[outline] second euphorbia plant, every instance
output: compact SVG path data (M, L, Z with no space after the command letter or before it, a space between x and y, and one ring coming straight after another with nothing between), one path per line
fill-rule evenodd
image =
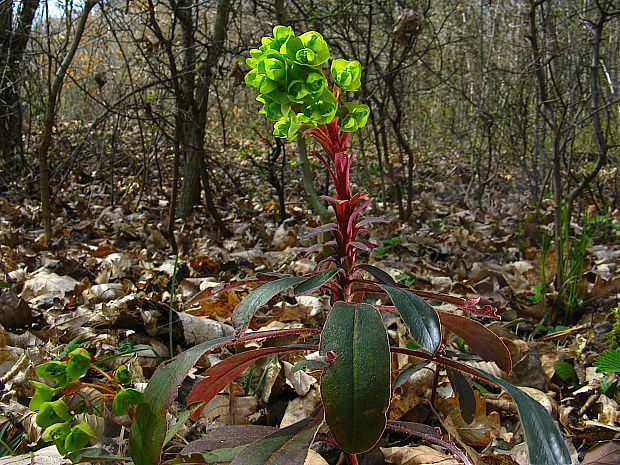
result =
M257 283L262 285L251 291L235 308L231 320L235 335L194 346L157 370L146 389L144 402L138 406L130 438L130 452L135 465L152 465L160 461L161 450L171 435L166 426L166 411L174 399L179 385L196 361L207 351L274 336L308 333L320 335L319 345L303 344L250 349L236 353L202 373L204 379L197 383L188 398L188 416L197 417L205 404L260 357L299 351L318 351L323 358L296 366L320 370L321 403L308 418L280 430L247 426L231 426L208 433L207 437L186 446L181 455L190 457L194 454L231 460L233 465L260 465L273 464L302 465L313 441L329 441L344 450L351 464L357 463L357 455L375 446L387 428L413 434L451 450L465 464L470 460L451 442L426 425L386 420L393 387L423 365L438 375L445 369L459 402L464 419L471 421L475 404L472 388L463 373L498 384L509 392L518 407L531 464L571 464L571 460L560 433L546 410L529 396L500 378L459 361L462 355L445 347L449 332L461 336L471 351L483 359L495 362L503 371L511 371L509 351L498 337L475 319L435 310L425 299L448 302L481 317L498 318L490 307L477 307L478 300L419 291L396 282L388 273L375 266L363 263L359 257L376 246L367 239L367 225L385 220L361 215L372 200L367 192L350 193L350 168L353 155L347 144L350 133L366 125L369 107L343 101L343 91L355 91L360 87L361 69L360 62L334 59L328 74L322 69L332 57L322 35L312 30L297 37L290 27L275 26L272 37L263 37L261 47L250 51L246 83L260 92L257 100L263 104L260 112L274 122L274 136L292 140L302 134L318 141L323 152L312 151L331 173L335 195L322 197L334 208L335 221L309 231L306 238L331 233L331 238L308 252L331 250L329 255L318 260L314 271L305 277L262 272L247 280L236 281L201 292L193 301L204 299L226 289ZM318 293L330 295L331 308L322 329L306 328L246 334L252 315L278 294L291 289L295 295ZM388 311L401 317L418 349L391 346L382 317ZM412 364L399 373L393 373L391 359L393 353L410 355ZM325 433L317 433L323 421L327 427Z

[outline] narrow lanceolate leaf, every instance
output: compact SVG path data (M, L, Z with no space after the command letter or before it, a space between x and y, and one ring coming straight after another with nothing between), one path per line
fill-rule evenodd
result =
M273 427L258 425L234 425L219 427L207 432L205 436L188 444L182 449L181 454L184 455L223 448L230 448L235 447L253 442L279 430Z
M317 346L309 345L291 345L287 346L269 347L251 350L231 356L207 369L203 374L205 378L195 384L187 399L188 405L199 402L207 403L218 393L238 376L257 359L268 355L306 350L315 350ZM191 417L194 421L198 419L204 407L201 407L192 413Z
M313 229L303 236L303 239L305 239L321 234L325 232L333 231L338 229L338 225L335 223L328 223Z
M230 465L304 465L308 450L323 419L322 409L317 408L310 416L301 421L279 430L250 444L236 456Z
M156 465L160 463L160 457L167 428L166 413L177 395L179 386L196 362L205 352L214 347L232 340L232 336L202 343L189 349L170 361L160 365L151 378L144 394L144 400L137 407L129 438L129 451L135 465Z
M340 268L333 268L324 270L306 279L296 286L293 293L297 296L311 292L317 289L328 281L334 276L338 273L342 271Z
M321 395L325 408L325 419L335 440L345 452L351 454L363 452L373 447L380 438L384 430L386 422L386 412L389 405L391 391L390 384L390 354L387 333L378 310L371 305L337 302L329 314L321 336L320 352L324 354L329 352L335 354L336 358L324 371L321 381Z
M380 284L378 285L386 291L410 332L413 339L423 348L433 353L439 346L441 342L441 331L437 312L425 301L411 292L392 286Z
M504 343L496 334L480 323L474 320L447 312L437 311L441 324L457 335L461 337L475 353L479 355L486 361L492 361L496 363L498 367L507 372L510 372L512 368L512 362L510 353Z
M547 410L539 403L523 391L504 380L482 370L476 369L483 375L506 390L516 404L525 437L529 458L529 463L533 465L542 464L571 465L572 461L568 449L562 436Z
M375 266L367 264L361 264L355 268L361 269L369 273L375 278L384 284L390 285L395 287L398 285L394 280L388 273L381 269Z
M264 305L272 298L286 289L306 279L305 277L299 277L287 276L280 279L268 283L250 292L235 308L232 315L231 320L234 328L241 334L245 331L250 320L254 314L260 307Z

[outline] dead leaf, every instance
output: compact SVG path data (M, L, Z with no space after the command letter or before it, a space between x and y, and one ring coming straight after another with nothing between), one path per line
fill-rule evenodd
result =
M0 325L8 330L12 330L27 327L35 321L31 308L25 300L17 297L11 290L0 293Z
M444 398L440 397L437 400L437 408L444 421L449 418L453 423L457 430L459 436L466 444L485 447L496 437L500 436L501 432L500 417L498 412L494 411L487 414L486 404L485 399L481 396L479 391L475 389L474 394L476 402L476 409L473 422L468 425L462 418L457 397Z
M449 465L459 465L460 461L453 458L429 446L423 445L412 447L400 447L380 448L387 462L398 465L424 465L428 464Z
M597 443L587 451L581 464L582 465L615 465L620 464L620 440L614 440Z

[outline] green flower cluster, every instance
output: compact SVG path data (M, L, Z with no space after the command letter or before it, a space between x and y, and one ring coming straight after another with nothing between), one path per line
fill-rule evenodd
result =
M273 37L263 37L261 48L250 50L250 57L245 61L251 69L245 76L245 83L261 92L256 99L264 105L260 112L274 122L274 136L294 140L301 129L329 123L338 115L340 129L347 132L355 131L366 124L369 113L368 106L348 103L341 107L335 95L328 89L326 75L321 67L330 59L329 47L319 32L310 31L296 37L291 27L275 26L273 30ZM332 62L331 73L334 83L341 89L347 91L357 91L361 84L361 66L359 62L337 59Z
M91 365L91 355L83 348L79 347L71 351L61 360L54 360L35 367L37 376L45 380L55 382L54 387L38 381L30 380L31 385L35 388L35 392L29 404L30 409L37 412L35 423L44 430L42 436L43 441L53 441L61 454L65 455L83 448L89 444L91 440L98 438L90 425L84 421L79 421L76 417L87 410L86 401L78 401L70 406L65 400L65 395L78 392L83 385L78 378L82 377L87 372ZM136 405L143 401L143 394L137 390L125 386L132 383L131 375L126 366L122 365L116 370L113 389L117 391L114 397L112 407L114 415L120 416L126 413L132 405ZM59 398L52 400L57 394L61 394Z

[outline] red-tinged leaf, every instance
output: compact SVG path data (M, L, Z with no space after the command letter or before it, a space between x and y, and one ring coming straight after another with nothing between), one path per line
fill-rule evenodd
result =
M251 350L233 355L214 365L208 369L202 374L205 378L195 384L187 399L187 405L199 402L207 403L239 375L257 359L269 355L294 351L311 350L316 350L316 346L310 345L288 345L290 346L268 347ZM191 418L196 421L199 418L204 406L197 409L192 413Z
M221 292L249 284L271 281L278 279L278 276L263 274L255 277L242 280L234 280L227 283L207 288L199 292L190 299L185 305L191 305L205 299L213 296Z
M188 444L182 449L181 454L186 455L223 448L229 448L253 442L256 440L278 431L278 428L258 425L236 425L232 426L225 426L217 428L207 432L205 436Z
M341 203L336 199L330 196L326 195L321 195L320 198L325 201L332 206L335 212L338 212L338 207Z
M506 390L516 404L525 438L530 464L537 464L572 465L572 460L570 454L563 438L548 411L539 403L523 391L504 380L482 370L475 370Z
M512 362L510 353L501 339L482 324L474 320L447 312L438 311L439 317L442 324L464 340L474 352L482 357L485 361L492 361L496 363L498 367L507 372L510 372L512 368Z
M279 430L250 444L236 456L230 465L303 465L305 461L310 446L323 419L323 410L319 407L309 416L303 420Z
M471 424L473 422L476 409L476 399L472 387L464 376L458 371L449 368L447 371L449 379L458 400L462 418L467 424Z
M497 320L501 320L501 316L496 314L497 309L489 305L484 305L483 307L471 306L464 306L463 309L469 311L474 314L480 316Z
M368 217L361 220L356 224L355 223L355 228L360 228L366 225L374 223L388 223L389 221L383 217Z
M331 268L319 272L313 276L310 277L295 286L294 291L294 295L301 295L309 293L319 288L327 282L337 274L343 271L339 268Z
M305 239L327 232L336 230L339 226L335 223L329 223L324 225L314 228L308 232L308 233L303 236L303 239Z
M129 438L129 451L135 465L156 465L160 463L161 452L167 429L166 413L177 395L179 386L200 357L207 351L232 341L234 337L230 336L202 343L187 350L171 360L160 365L151 378L144 394L144 401L137 406Z
M373 447L382 435L386 422L386 412L388 408L391 394L390 381L390 354L387 333L377 309L370 305L337 302L330 312L322 332L320 350L322 354L334 353L336 357L323 373L321 380L321 395L325 408L325 418L333 437L343 450L350 454L363 452Z
M441 331L437 312L426 302L416 295L410 292L400 288L383 284L378 285L386 291L410 332L413 339L423 348L433 353L439 346L441 342Z
M586 453L584 459L581 463L581 465L615 465L620 464L620 440L612 440L600 442L589 449Z
M382 283L396 287L398 285L391 276L386 272L375 266L367 264L361 264L356 267L357 269L361 269L367 272Z
M374 199L370 198L365 201L352 212L349 218L348 226L348 230L350 233L353 229L354 224L355 220L360 212L365 208L371 204L373 200Z
M412 290L413 293L423 298L435 300L453 304L467 311L469 311L475 314L483 317L501 320L500 316L496 314L496 309L487 304L483 307L476 307L477 303L480 301L480 297L472 299L467 299L445 294L428 291Z
M378 246L367 241L351 241L349 244L359 249L370 252L375 248Z
M427 425L417 423L398 421L390 421L387 426L389 428L401 432L414 435L441 446L451 451L462 461L464 465L472 465L468 458L465 455L453 442L444 440L435 429Z
M260 307L264 305L272 298L283 291L306 279L305 277L299 277L287 276L265 284L250 292L235 308L231 317L231 321L233 326L239 335L243 334L250 320L254 314Z
M412 290L412 292L420 297L427 299L435 300L452 304L462 308L463 307L471 305L472 300L446 294L429 291L416 290Z

